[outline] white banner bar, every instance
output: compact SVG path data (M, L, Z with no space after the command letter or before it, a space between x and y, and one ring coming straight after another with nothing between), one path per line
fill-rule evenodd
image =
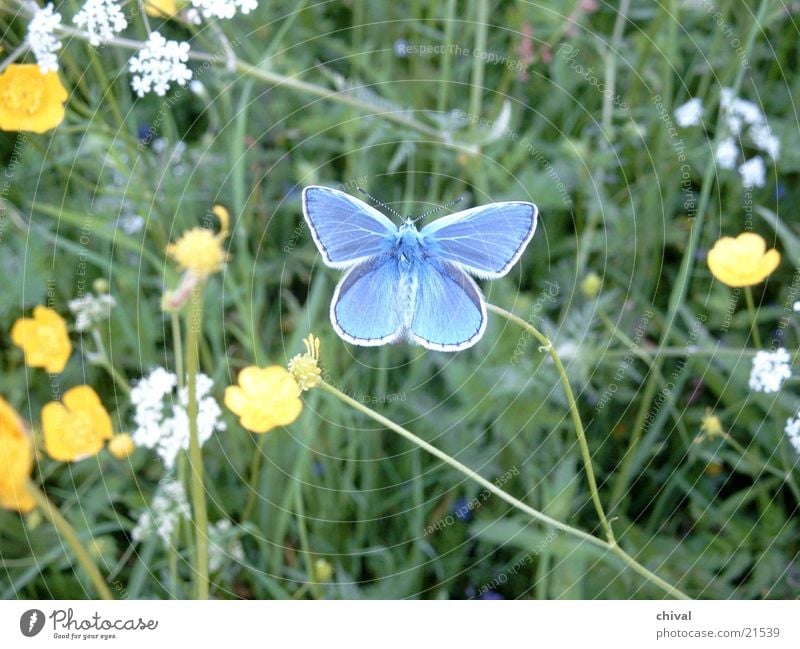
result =
M695 602L653 601L310 601L295 602L275 601L136 601L100 602L0 601L0 647L40 647L97 646L132 649L197 646L228 649L334 647L381 649L446 646L481 647L540 647L549 642L590 647L741 647L800 648L800 601L705 601Z

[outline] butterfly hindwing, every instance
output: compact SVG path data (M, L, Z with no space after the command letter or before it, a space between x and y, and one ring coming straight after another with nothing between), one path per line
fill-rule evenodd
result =
M486 326L486 307L482 293L472 278L453 264L433 262L425 262L418 265L417 272L417 288L415 298L415 307L408 337L413 341L427 348L440 351L456 351L470 347L482 337Z
M304 215L315 242L326 264L332 268L343 269L385 252L387 243L397 232L397 227L385 216L371 206L341 191L320 186L310 186L303 189L302 199Z
M503 202L472 208L443 217L424 227L421 231L422 240L444 261L456 264L468 272L480 278L497 278L503 276L519 258L533 235L537 224L538 210L534 204L526 202Z
M331 320L338 334L347 341L362 346L375 346L397 341L401 337L404 317L398 308L396 288L400 280L397 260L391 256L385 255L356 265L343 276L336 288L331 305Z

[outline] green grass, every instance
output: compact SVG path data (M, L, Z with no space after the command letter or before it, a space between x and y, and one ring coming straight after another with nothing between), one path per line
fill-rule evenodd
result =
M783 307L796 298L800 232L794 212L800 158L797 18L768 1L759 20L746 2L722 0L718 17L682 2L632 1L625 17L607 5L588 15L565 4L470 1L382 3L263 3L255 13L218 23L239 59L237 70L192 62L206 94L174 89L165 97L134 98L125 65L133 50L113 45L96 50L73 38L59 55L62 79L71 91L65 123L45 136L0 133L0 155L12 180L1 203L0 392L38 431L40 408L53 397L50 378L26 367L6 332L36 304L50 303L66 318L68 301L102 277L118 304L98 330L117 373L132 383L156 366L175 367L173 324L161 307L164 290L180 280L164 249L217 202L229 207L233 220L227 268L208 282L199 359L218 399L244 365L286 364L310 331L319 336L327 381L494 482L513 470L501 488L552 518L602 537L568 407L554 365L520 330L492 314L485 338L472 350L450 355L400 345L375 349L348 346L334 334L327 315L337 273L324 267L302 221L298 190L309 183L364 188L404 213L416 214L464 195L464 206L499 200L532 200L541 209L540 227L523 258L506 278L482 285L488 298L546 332L566 366L585 428L600 496L620 545L643 565L694 598L794 598L800 581L797 455L782 430L800 404L794 378L775 396L748 389L753 343L744 295L731 307L732 290L711 279L704 255L717 238L753 229L783 253L781 267L754 290L759 332L767 347L780 329L780 344L796 354L800 317ZM227 558L211 579L212 598L465 598L493 582L505 598L645 598L665 595L602 549L540 525L444 464L319 389L305 394L305 408L297 423L255 438L226 413L228 429L203 446L209 521L231 519L245 558ZM155 539L134 545L129 534L165 472L151 451L139 448L128 463L106 453L67 466L41 456L33 475L85 542L94 539L99 567L118 598L193 597L193 533L185 524L172 551ZM5 511L0 513L0 597L75 598L95 596L89 581L46 521ZM764 186L745 194L736 171L716 170L712 154L721 85L761 105L783 149ZM96 387L120 431L133 430L132 409L125 393L92 358L96 341L73 332L74 356L58 382L62 390L84 382ZM706 128L679 128L672 137L652 98L658 94L668 113L692 96L704 100ZM193 52L217 56L220 40L212 30L170 24L160 28L168 37L191 41ZM25 21L0 8L3 57L24 37ZM695 441L708 408L734 440ZM334 565L332 581L317 585L310 566L320 557ZM579 287L590 271L603 278L600 294L588 298ZM524 25L532 27L533 59L520 71ZM135 214L145 219L142 231L126 233L117 223ZM161 153L139 136L150 128L167 146ZM476 497L480 503L463 521L453 512ZM134 20L124 36L141 41L145 26ZM252 483L257 492L250 511L252 459L263 453ZM439 51L398 53L399 42ZM746 68L736 54L752 39ZM491 53L493 58L461 54L455 47ZM684 161L689 167L688 193L681 185Z

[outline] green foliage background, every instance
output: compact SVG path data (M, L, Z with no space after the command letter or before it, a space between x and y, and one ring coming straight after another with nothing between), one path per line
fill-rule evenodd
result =
M767 186L745 194L736 171L715 172L703 225L685 201L698 198L710 158L720 87L733 84L742 66L732 37L744 45L756 18L749 2L722 0L709 12L703 3L633 1L615 37L615 4L505 1L265 2L251 14L190 31L174 21L158 29L216 57L213 66L192 63L204 94L173 88L165 98L133 96L125 64L133 51L70 40L60 54L62 79L71 91L65 123L45 136L2 133L0 154L12 183L3 196L0 332L47 298L66 317L66 303L98 277L108 280L117 305L100 332L117 370L133 381L159 365L173 368L173 339L161 296L179 277L163 253L168 242L200 222L213 202L227 205L233 218L229 266L209 282L200 365L214 379L217 398L245 364L286 363L310 330L322 339L322 363L329 381L493 480L515 470L503 488L551 516L595 533L598 525L557 374L537 345L494 316L480 345L453 356L401 345L376 349L350 347L335 336L327 316L337 273L324 268L302 222L298 190L309 184L361 186L405 213L417 214L462 195L467 205L510 199L533 200L541 210L540 227L522 260L505 279L483 285L489 300L533 321L552 338L565 363L581 407L603 498L622 546L645 565L695 598L795 598L800 584L797 457L782 430L799 405L794 379L777 396L752 393L747 384L754 347L743 298L709 276L704 253L717 238L753 228L781 251L784 262L765 284L755 287L761 338L798 350L798 315L781 325L800 253L796 212L800 143L798 135L797 14L771 1L756 34L739 95L761 104L782 144L782 158L769 169ZM226 413L227 429L204 446L210 519L232 519L246 554L214 575L213 597L464 598L494 580L505 598L639 598L664 596L614 559L526 519L437 461L321 392L311 391L298 423L256 439ZM182 546L176 567L158 539L132 545L129 534L164 473L153 453L140 448L128 463L106 453L68 466L40 456L35 474L93 550L119 596L134 598L190 597L190 544ZM0 596L7 598L84 598L93 592L48 523L0 511ZM27 369L7 333L0 333L0 391L37 428L40 409L53 394L47 374ZM64 389L85 382L99 390L119 430L132 430L131 406L103 368L92 363L92 337L73 334L76 352L58 384ZM670 112L694 95L706 106L704 126L670 133L653 99L657 94ZM24 38L25 22L9 7L0 10L5 53ZM718 415L738 447L720 439L696 442L707 408ZM692 229L702 225L684 296L675 291ZM263 453L252 513L243 521L253 458ZM331 583L315 584L308 565L322 557L336 569ZM226 70L220 32L252 70ZM600 294L587 297L580 284L592 271L603 279ZM620 465L635 431L643 433L626 476ZM120 226L132 214L145 218L143 230L129 234ZM481 503L464 521L453 510L477 497ZM677 145L684 147L691 181L684 187ZM124 35L142 41L145 26L136 18ZM455 46L492 53L495 60L459 53ZM527 27L533 54L522 72ZM65 2L59 7L70 16L79 3ZM616 100L605 93L614 74ZM160 153L147 133L167 143ZM642 346L630 351L638 327ZM452 520L431 534L426 526Z

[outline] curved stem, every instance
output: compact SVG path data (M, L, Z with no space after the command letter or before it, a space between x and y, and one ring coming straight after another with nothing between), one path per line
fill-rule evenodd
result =
M649 582L657 586L673 597L680 599L690 599L687 595L655 574L639 563L614 542L608 542L553 518L531 507L493 484L468 467L414 434L410 431L345 394L326 382L322 380L319 387L331 394L341 401L395 432L477 483L496 496L537 521L553 527L594 546L615 554L629 567L642 576Z
M612 544L616 543L613 531L605 512L600 498L589 449L582 421L572 389L565 369L557 353L550 340L530 323L502 308L492 304L487 304L487 309L505 318L509 321L521 327L535 337L542 345L541 350L549 353L557 369L568 403L580 448L592 500L604 531L607 539Z
M48 499L46 495L33 481L29 481L28 490L42 514L54 525L60 535L70 547L78 562L87 574L102 600L113 600L112 595L105 581L74 529L53 503Z
M202 323L203 293L203 283L199 282L192 290L187 314L186 359L188 400L187 413L189 424L189 451L191 478L191 488L196 536L195 561L196 599L208 599L209 591L208 530L201 447L199 441L198 420L198 408L196 384L199 361L199 340Z

